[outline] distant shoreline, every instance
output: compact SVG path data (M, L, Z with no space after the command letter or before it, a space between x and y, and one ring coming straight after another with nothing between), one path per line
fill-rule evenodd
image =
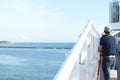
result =
M74 43L15 43L11 45L0 45L0 48L29 48L38 49L36 48L43 49L72 49L72 48L74 45Z
M49 47L16 47L4 46L0 46L0 48L27 48L40 49L72 49L70 48L64 48L60 47L62 48Z

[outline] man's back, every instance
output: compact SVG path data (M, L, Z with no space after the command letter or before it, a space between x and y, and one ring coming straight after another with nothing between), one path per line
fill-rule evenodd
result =
M114 55L116 52L116 46L117 48L116 40L113 36L109 35L105 35L104 38L101 39L100 44L101 45L103 46L103 56L105 56Z

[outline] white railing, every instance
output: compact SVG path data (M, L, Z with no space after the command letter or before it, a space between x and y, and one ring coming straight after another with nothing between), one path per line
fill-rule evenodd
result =
M91 19L85 29L80 36L79 40L76 43L71 51L69 55L66 59L64 63L61 67L60 69L54 78L54 80L96 80L97 74L98 60L99 58L97 50L98 45L100 36L99 37L99 33L96 30L95 26L92 20Z

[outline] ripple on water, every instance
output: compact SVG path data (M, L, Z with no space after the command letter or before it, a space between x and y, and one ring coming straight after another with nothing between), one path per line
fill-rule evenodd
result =
M4 54L0 55L0 65L23 65L26 60L27 59L24 59L19 57L8 55L2 55Z

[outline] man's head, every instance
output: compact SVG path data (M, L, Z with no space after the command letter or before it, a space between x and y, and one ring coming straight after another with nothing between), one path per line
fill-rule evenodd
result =
M107 34L111 33L112 32L112 28L108 26L105 26L104 28L104 32Z

